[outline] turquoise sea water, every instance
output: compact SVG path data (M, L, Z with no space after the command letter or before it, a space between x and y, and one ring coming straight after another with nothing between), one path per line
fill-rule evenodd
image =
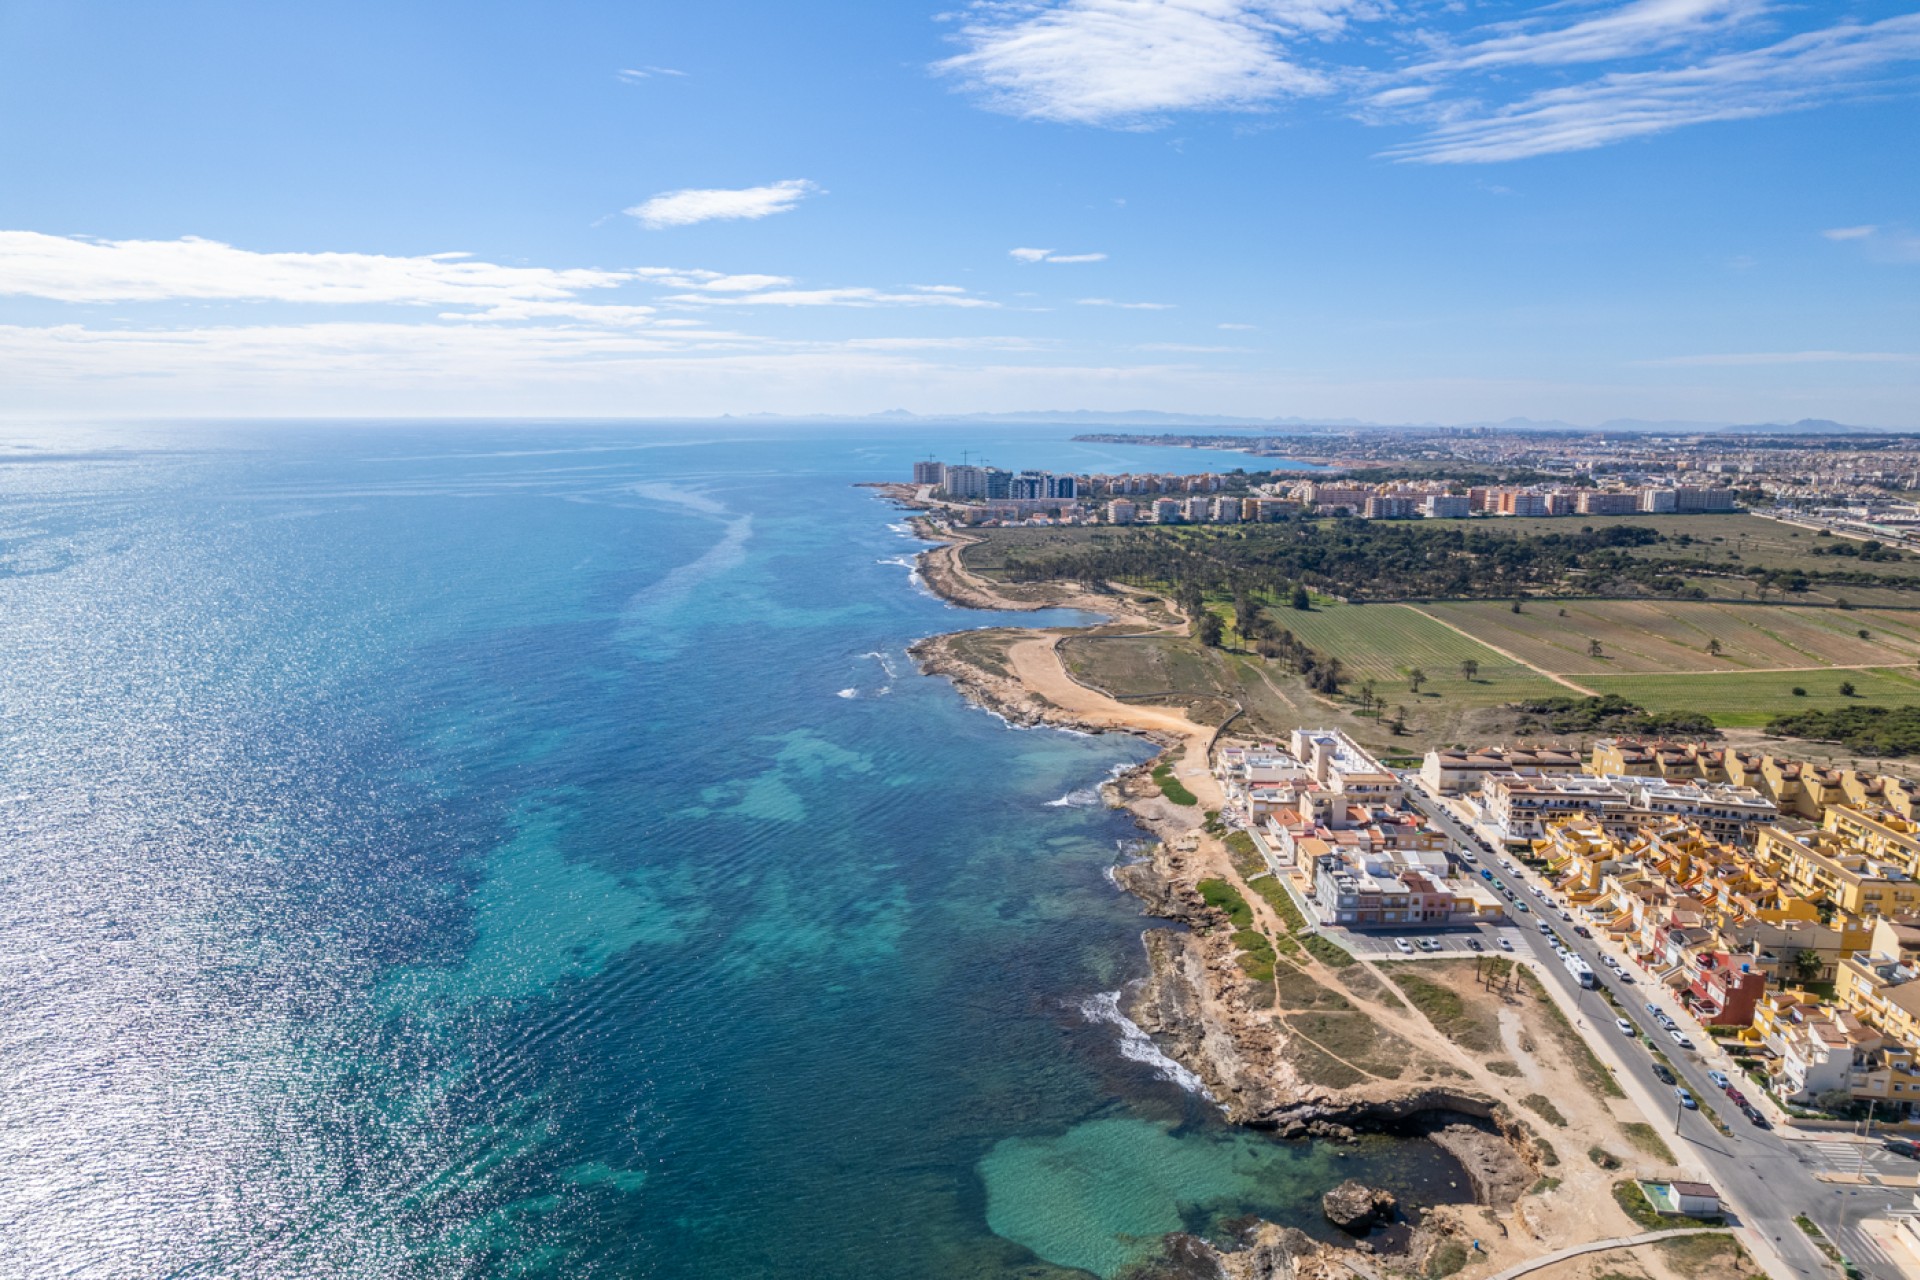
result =
M1298 1216L1357 1161L1231 1132L1115 1022L1099 999L1141 972L1136 907L1104 878L1133 829L1086 790L1146 750L1131 739L1012 730L913 670L903 650L915 637L997 619L947 608L908 580L913 541L861 481L898 478L927 451L988 453L997 463L1094 469L1236 465L1239 458L1071 444L1066 431L701 426L333 427L14 433L0 449L0 1269L5 1277L936 1277L1116 1273L1167 1232L1249 1212ZM1381 1155L1389 1180L1420 1171Z

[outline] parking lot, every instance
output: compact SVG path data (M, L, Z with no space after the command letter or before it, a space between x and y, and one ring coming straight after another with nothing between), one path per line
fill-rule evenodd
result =
M1516 928L1511 925L1424 925L1413 924L1358 931L1335 926L1322 926L1319 931L1356 955L1374 959L1410 960L1419 959L1462 959L1477 954L1517 954L1522 943ZM1401 939L1407 943L1407 951L1398 946Z

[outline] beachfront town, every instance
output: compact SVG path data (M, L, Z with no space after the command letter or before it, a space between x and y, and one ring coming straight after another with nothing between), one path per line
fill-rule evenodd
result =
M1225 524L1271 522L1297 514L1381 519L1584 516L1726 512L1738 509L1739 493L1723 484L1658 484L1587 489L1560 485L1470 486L1438 479L1367 484L1350 479L1305 478L1286 474L1060 474L1037 470L1008 471L986 465L915 462L913 480L921 500L965 524L980 526L1019 524Z
M1902 779L1709 745L1602 739L1583 757L1562 750L1430 750L1418 768L1390 769L1340 730L1301 730L1284 743L1227 744L1214 761L1229 824L1248 834L1270 873L1317 929L1344 937L1353 949L1413 954L1515 949L1515 930L1460 930L1458 926L1500 922L1539 934L1585 989L1598 984L1586 947L1616 983L1642 988L1666 1036L1686 1050L1703 1034L1746 1074L1727 1094L1751 1122L1869 1108L1884 1121L1907 1117L1920 1101L1920 786Z
M1312 472L1063 474L1040 470L1011 471L980 463L915 462L912 477L920 502L968 526L1047 525L1178 525L1268 523L1299 516L1356 518L1371 520L1588 517L1722 513L1744 510L1811 529L1920 548L1920 507L1907 496L1920 481L1920 456L1903 469L1867 469L1856 456L1817 453L1822 469L1801 466L1802 457L1774 452L1768 460L1789 465L1778 473L1748 461L1635 459L1647 465L1602 467L1595 458L1570 458L1563 473L1532 452L1518 462L1541 473L1525 483L1469 483L1440 476L1367 480L1364 466Z

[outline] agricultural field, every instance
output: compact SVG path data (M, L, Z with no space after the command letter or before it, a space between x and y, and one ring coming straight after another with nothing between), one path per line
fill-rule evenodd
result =
M1304 643L1324 654L1338 657L1356 679L1373 679L1388 702L1413 706L1437 700L1474 705L1495 705L1527 698L1565 695L1571 691L1523 665L1409 607L1395 604L1349 605L1323 602L1306 611L1272 607L1267 614L1273 625L1293 631ZM1417 667L1428 677L1417 700L1408 688L1407 673ZM1474 680L1465 679L1460 668L1467 659L1480 664Z
M1634 672L1721 672L1805 668L1902 666L1920 662L1920 612L1663 601L1533 601L1516 614L1507 603L1459 601L1422 605L1422 609L1539 668L1576 677ZM1596 639L1601 647L1597 656L1589 648Z
M1694 711L1709 714L1720 727L1763 727L1776 715L1805 710L1830 710L1849 705L1920 706L1920 670L1906 669L1817 671L1772 673L1746 672L1649 675L1581 676L1579 682L1601 694L1618 694L1651 711ZM1838 690L1843 681L1855 685L1855 695L1845 697ZM1804 695L1794 695L1795 688L1804 690Z

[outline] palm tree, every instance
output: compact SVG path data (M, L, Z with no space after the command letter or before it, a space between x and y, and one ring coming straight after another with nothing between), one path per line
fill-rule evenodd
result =
M1596 638L1589 640L1587 652L1589 657L1596 658L1600 658L1604 657L1602 643Z
M1707 647L1707 651L1710 655L1719 656L1722 651L1722 645L1716 636L1709 640Z
M1461 661L1460 670L1464 680L1471 682L1477 678L1480 668L1479 662L1471 657Z
M1408 672L1408 679L1411 690L1416 696L1419 692L1421 687L1427 680L1426 674L1421 668L1415 667Z

